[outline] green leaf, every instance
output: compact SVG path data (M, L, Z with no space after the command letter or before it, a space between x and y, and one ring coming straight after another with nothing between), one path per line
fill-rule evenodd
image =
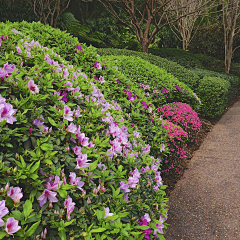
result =
M95 161L89 166L89 170L90 172L96 169L98 162L99 161Z
M64 190L68 190L76 187L74 186L76 185L71 185L68 184L64 185L60 188Z
M145 230L149 228L149 226L143 225L138 225L140 226L136 226L133 228L138 229Z
M13 217L18 220L24 220L23 214L19 211L12 211Z
M32 236L38 227L40 223L40 221L39 221L35 223L27 230L27 231L25 235L25 237L29 237Z
M42 162L45 163L46 163L50 165L53 165L53 162L51 160L47 159Z
M105 228L96 228L98 229L93 229L90 231L91 233L98 232L103 232L107 229Z
M21 164L22 164L22 168L26 168L26 164L22 156L20 156Z
M40 146L43 151L49 151L53 150L53 147L49 144L45 143Z
M0 232L0 239L2 239L8 234L6 232Z
M26 200L24 204L23 214L26 219L30 214L32 210L32 204L30 200Z
M39 167L40 165L40 161L39 161L36 163L35 164L33 167L31 167L30 173L32 173L36 171Z
M129 236L128 232L124 229L121 229L120 233L124 236L128 237Z
M48 117L48 119L51 124L51 125L56 126L57 126L56 122L50 117Z
M66 240L67 238L66 239L66 234L64 229L62 229L59 231L59 235L61 239L62 240Z
M59 195L63 198L67 198L67 191L62 189L58 189Z

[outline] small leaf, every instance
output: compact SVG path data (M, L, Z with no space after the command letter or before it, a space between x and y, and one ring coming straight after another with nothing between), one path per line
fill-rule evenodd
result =
M75 188L75 185L72 185L66 184L62 186L61 189L65 190L69 190L70 189Z
M63 198L67 198L67 191L62 189L58 189L59 195Z
M103 232L107 229L105 228L96 228L98 229L93 229L89 232L91 233L98 232Z
M57 126L56 122L50 117L48 117L48 119L51 124L51 125L56 126Z
M0 239L2 239L8 234L6 232L0 232Z
M32 204L30 200L26 200L24 204L23 213L24 217L27 218L30 214L32 210Z
M40 146L43 151L49 151L53 150L53 147L49 144L45 143Z
M66 234L64 229L62 229L59 231L59 235L61 239L62 240L66 240L67 238L66 239Z
M18 220L24 220L23 214L19 211L12 211L13 217Z
M32 236L38 227L40 223L40 221L39 221L35 223L27 230L27 231L25 235L25 237L29 237Z
M39 161L36 163L35 164L33 167L31 167L30 173L32 173L36 171L39 167L40 165L40 161Z
M99 161L95 161L89 166L89 170L90 172L96 169L98 162Z

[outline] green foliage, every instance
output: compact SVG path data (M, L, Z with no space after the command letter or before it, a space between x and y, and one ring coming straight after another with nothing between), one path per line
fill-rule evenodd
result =
M132 51L128 50L110 49L97 49L97 52L101 55L113 55L117 56L119 55L134 56L139 57L149 62L154 65L164 69L170 74L176 78L181 82L185 83L186 85L192 89L194 89L194 87L199 79L199 77L195 74L183 67L176 63L170 61L164 58L150 54L139 52Z
M125 26L121 23L118 20L108 13L103 12L97 19L88 19L84 25L88 27L90 29L90 33L94 34L99 33L97 34L101 34L101 38L104 43L105 43L105 47L112 47L116 48L125 49L124 48L137 51L141 51L141 46L136 37L130 30L129 28ZM92 44L95 46L97 45Z
M182 83L176 79L170 74L167 73L167 71L152 64L138 57L128 56L106 56L101 58L108 63L106 64L113 66L117 66L121 72L122 72L134 83L139 86L142 84L148 85L149 83L150 89L149 94L154 97L152 102L156 108L161 107L163 104L171 102L179 102L181 101L187 103L193 107L193 109L198 110L200 106L199 102L196 99L193 94L193 92L186 84ZM162 92L164 88L168 90L166 94ZM158 90L158 94L154 94L154 90ZM182 90L176 90L178 85Z
M225 73L220 73L212 71L200 69L192 69L191 71L198 75L201 79L205 77L217 77L225 80L229 82L230 84L230 86L228 92L228 98L229 100L234 98L239 95L240 89L240 77Z
M1 0L0 3L0 21L3 22L7 21L8 20L12 22L16 22L25 20L29 22L36 21L38 20L34 14L33 10L30 6L26 4L26 0L20 0L16 1L13 3L7 3L9 2L5 0Z
M198 88L196 90L197 95L200 97L203 104L201 111L204 116L211 118L221 115L226 105L228 98L227 100L228 91L230 87L230 83L229 82L218 77L204 77L200 80Z

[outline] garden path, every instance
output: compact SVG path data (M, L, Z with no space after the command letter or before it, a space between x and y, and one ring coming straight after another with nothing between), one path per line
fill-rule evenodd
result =
M167 223L170 224L165 235L166 240L240 240L240 101L238 101L226 112L208 135L200 147L193 155L193 157L189 163L188 168L184 173L183 178L179 180L171 194L168 203L169 207Z

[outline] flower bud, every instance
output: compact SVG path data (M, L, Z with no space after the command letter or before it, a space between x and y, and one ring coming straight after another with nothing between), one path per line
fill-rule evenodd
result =
M15 155L15 159L18 160L19 160L19 154L17 152Z

